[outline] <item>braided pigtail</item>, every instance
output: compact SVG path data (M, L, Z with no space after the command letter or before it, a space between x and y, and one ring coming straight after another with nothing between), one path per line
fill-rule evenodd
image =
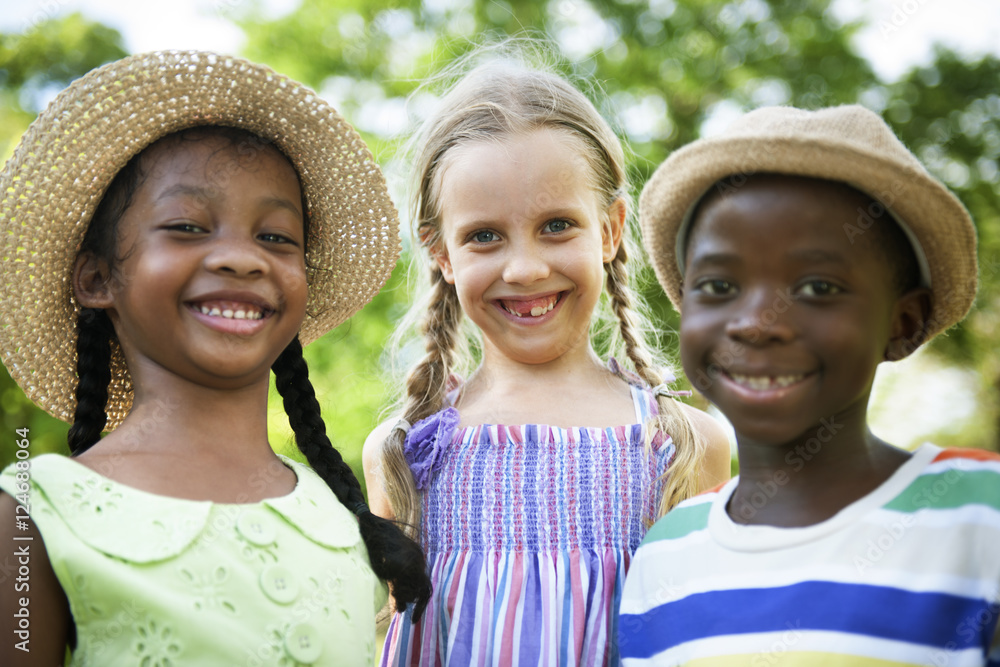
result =
M426 344L426 354L407 376L406 384L407 396L402 412L402 418L411 424L430 416L444 407L450 374L453 368L454 354L462 312L455 287L446 282L439 267L435 263L431 269L431 283L433 287L429 307L420 327ZM397 521L401 522L408 535L416 538L419 532L420 514L420 497L404 453L405 433L399 429L393 429L383 443L381 461L382 478L386 494Z
M114 332L113 326L104 309L82 308L77 321L77 367L78 381L76 391L77 405L74 414L74 422L68 432L68 444L71 454L82 453L99 441L108 417L106 410L111 374L111 337Z
M367 505L359 483L353 472L329 439L303 355L300 341L297 336L281 354L272 366L276 379L276 387L282 398L297 445L312 467L331 489L339 500L357 516L361 535L367 549L372 569L379 578L389 582L398 611L403 611L409 602L415 603L413 614L415 620L420 618L427 604L431 591L424 554L418 545L402 533L392 522L373 515Z
M706 444L677 400L665 396L657 396L659 416L648 430L647 444L651 442L657 430L669 434L675 446L675 452L668 471L665 485L659 504L657 516L662 516L679 502L696 494L700 487L699 477ZM629 274L627 266L628 254L626 244L622 243L615 258L605 266L607 273L607 286L612 308L619 323L619 330L626 353L640 377L651 386L659 385L662 380L648 350L634 305L636 297L629 283Z

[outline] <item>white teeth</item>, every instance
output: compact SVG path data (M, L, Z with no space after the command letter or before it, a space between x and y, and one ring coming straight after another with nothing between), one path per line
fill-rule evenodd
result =
M550 311L554 308L558 299L557 295L549 298L549 303L545 306L536 306L531 308L530 313L520 313L508 307L505 303L501 301L502 307L510 313L518 317L538 317L543 315Z
M222 310L218 307L214 307L200 306L199 309L203 314L216 317L221 317L229 319L236 319L259 320L263 318L263 312L252 310L232 310L230 309Z
M781 388L789 386L805 378L804 374L773 376L753 376L737 374L732 374L731 377L736 383L754 390L765 390L776 387Z

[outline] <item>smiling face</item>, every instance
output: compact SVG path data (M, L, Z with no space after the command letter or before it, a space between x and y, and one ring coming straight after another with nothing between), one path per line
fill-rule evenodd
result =
M582 156L578 139L552 129L541 129L496 141L477 141L450 149L440 175L441 238L433 252L446 280L455 286L464 312L485 334L484 355L500 354L518 363L543 364L570 355L590 353L589 329L593 312L603 288L604 266L616 253L624 221L624 203L619 200L609 206L598 199L587 160Z
M864 431L867 404L877 364L884 359L905 356L902 339L916 334L926 290L915 290L900 296L884 253L874 248L874 233L849 239L844 225L854 225L867 198L847 186L833 182L785 176L757 175L725 196L710 196L699 210L689 237L681 307L681 356L687 376L729 418L741 439L761 443L784 444L812 436L822 419L836 418Z
M236 387L267 379L271 364L297 333L304 319L307 296L304 257L303 213L298 179L289 162L273 148L257 144L249 150L226 139L207 135L194 138L173 138L152 147L141 158L142 177L131 201L118 223L117 263L101 275L78 270L77 293L82 305L107 309L139 393L143 382L167 372L205 386ZM93 259L77 266L98 266Z

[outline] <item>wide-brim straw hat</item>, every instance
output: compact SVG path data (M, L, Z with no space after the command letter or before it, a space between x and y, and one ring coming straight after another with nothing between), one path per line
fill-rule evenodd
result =
M309 291L307 314L299 335L303 345L339 325L372 299L389 277L399 256L398 217L382 173L359 134L314 91L262 65L209 52L171 51L135 55L93 70L64 89L29 127L0 177L0 270L3 300L0 328L0 355L6 368L31 400L57 418L71 422L76 405L76 319L79 308L73 297L71 271L85 232L98 205L117 172L134 156L163 136L194 126L215 125L242 128L271 142L290 159L298 173L308 209L309 233L305 250ZM126 415L132 403L132 382L117 343L113 343L112 376L108 405L108 430L115 428Z
M970 215L960 201L922 166L878 114L863 107L854 105L810 111L787 107L768 107L749 112L719 135L695 141L672 153L657 169L640 196L640 219L643 237L658 278L671 301L680 313L684 253L692 215L699 202L720 179L733 176L736 188L740 177L759 173L773 173L819 178L846 183L883 204L903 229L913 245L921 271L922 282L932 290L932 306L925 341L963 319L974 301L977 282L976 233Z

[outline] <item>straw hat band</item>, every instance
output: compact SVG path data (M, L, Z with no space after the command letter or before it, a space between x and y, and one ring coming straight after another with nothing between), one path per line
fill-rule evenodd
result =
M0 334L0 352L7 368L32 400L59 418L70 421L75 407L75 305L70 281L73 262L94 212L116 174L136 155L163 136L191 127L217 125L241 128L272 142L289 158L298 173L308 209L309 225L306 253L309 299L300 337L304 345L347 319L377 293L394 268L399 252L398 217L381 172L360 136L338 113L311 90L258 64L205 52L160 52L133 56L96 69L64 89L30 127L0 177L0 257L5 304ZM119 351L114 352L109 429L123 418L131 401L130 381ZM240 145L241 155L262 147ZM226 174L219 174L218 186L225 186Z

